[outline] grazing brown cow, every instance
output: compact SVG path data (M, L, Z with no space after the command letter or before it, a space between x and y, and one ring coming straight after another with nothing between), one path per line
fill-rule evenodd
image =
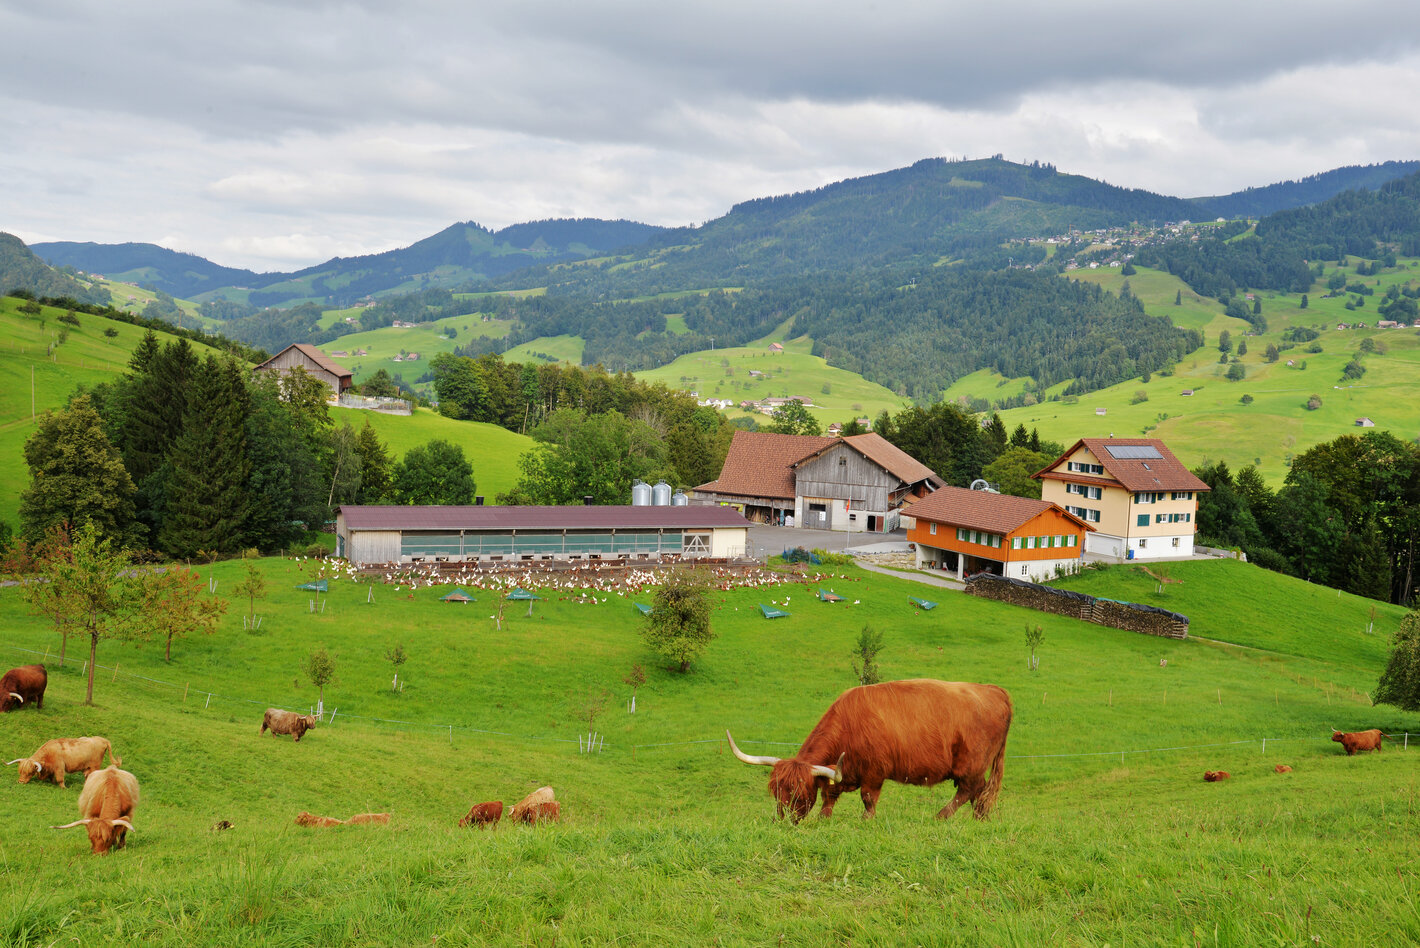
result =
M309 827L329 827L345 824L342 820L335 818L314 815L303 810L295 819L295 825Z
M259 734L263 734L269 729L274 735L289 734L294 735L294 741L299 742L306 731L314 727L316 722L315 715L299 715L293 712L270 708L265 711L262 725Z
M1353 755L1358 751L1367 751L1374 750L1380 753L1383 734L1378 728L1359 732L1345 733L1338 731L1333 732L1332 741L1341 743L1346 750L1348 756Z
M102 759L107 752L111 763L121 765L122 761L113 753L109 742L106 738L94 736L77 738L57 738L46 742L29 757L8 762L7 766L19 764L18 781L24 784L35 778L52 780L56 785L64 786L67 774L83 771L86 776L103 767Z
M855 687L843 692L823 715L794 758L754 757L741 752L726 731L733 753L745 763L773 766L769 786L782 818L786 810L796 822L811 812L821 790L824 795L821 816L830 816L839 794L859 789L867 818L873 816L883 783L888 780L927 787L952 779L958 792L936 816L946 820L964 803L971 802L977 819L986 819L996 801L1003 775L1005 745L1013 713L1009 693L995 685L916 679Z
M1291 773L1293 769L1291 766L1283 764L1279 764L1274 767L1274 772L1280 774L1287 773Z
M388 824L390 819L390 813L366 813L354 815L344 822L351 825L366 824Z
M35 708L42 708L43 698L47 683L47 673L43 665L36 664L9 669L0 679L0 713L23 707L26 703Z
M51 828L60 829L83 825L87 828L93 854L104 854L111 848L123 848L126 841L126 831L134 829L131 821L139 798L139 787L136 777L131 773L120 769L116 763L106 768L95 771L87 776L78 804L83 818L69 824Z
M1204 773L1203 779L1207 782L1215 782L1230 779L1230 773L1225 771L1208 771Z
M542 801L531 805L519 812L515 818L519 821L528 825L535 825L542 822L560 822L560 804L555 801Z
M503 815L504 807L503 801L491 801L475 804L470 810L458 823L459 827L474 826L481 828L497 825Z
M530 808L542 803L553 802L555 798L553 789L549 786L544 786L533 792L515 804L509 814L509 819L516 822L524 821L524 813Z

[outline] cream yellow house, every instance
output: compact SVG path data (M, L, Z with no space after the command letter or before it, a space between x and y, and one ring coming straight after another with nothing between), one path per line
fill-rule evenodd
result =
M1085 537L1086 552L1128 559L1159 559L1193 555L1199 493L1210 489L1175 457L1163 442L1157 439L1081 438L1054 462L1032 476L1042 482L1042 499L1057 504L1095 529Z

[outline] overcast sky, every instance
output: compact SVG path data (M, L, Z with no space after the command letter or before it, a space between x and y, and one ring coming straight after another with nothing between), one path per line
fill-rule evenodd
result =
M1085 0L738 2L363 0L336 3L239 0L0 0L0 228L28 241L149 242L255 270L291 270L329 259L403 247L460 220L493 228L550 217L622 218L664 225L697 224L724 214L738 200L802 190L940 155L1049 161L1064 171L1181 197L1219 194L1354 164L1420 157L1420 17L1406 0L1211 0L1133 5Z

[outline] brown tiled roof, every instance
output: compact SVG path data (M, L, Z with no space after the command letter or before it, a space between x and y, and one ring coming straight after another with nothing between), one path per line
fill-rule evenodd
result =
M925 480L937 487L943 486L945 481L920 462L878 434L870 432L841 439L844 444L848 445L872 462L909 486ZM830 447L831 443L794 462L795 466L821 454Z
M1166 490L1191 491L1197 492L1210 490L1209 486L1189 471L1160 439L1086 438L1078 441L1047 467L1033 476L1080 482L1107 483L1101 479L1058 470L1067 458L1083 447L1096 457L1107 475L1131 492ZM1162 456L1158 458L1116 458L1107 450L1111 447L1153 447Z
M734 508L711 505L683 506L452 506L344 505L339 509L347 528L362 530L421 530L594 529L664 529L748 527L750 523Z
M737 430L734 435L720 475L716 480L695 488L699 492L755 497L791 499L795 496L792 465L801 459L839 441L834 437L795 435Z
M903 509L904 515L924 520L1007 535L1051 508L1088 530L1094 529L1053 503L1041 500L947 486Z

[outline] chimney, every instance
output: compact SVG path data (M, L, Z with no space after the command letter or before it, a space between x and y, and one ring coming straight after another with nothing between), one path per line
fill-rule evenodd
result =
M589 506L593 505L593 495L584 495L583 500L585 506Z
M475 506L484 506L484 495L475 495Z

